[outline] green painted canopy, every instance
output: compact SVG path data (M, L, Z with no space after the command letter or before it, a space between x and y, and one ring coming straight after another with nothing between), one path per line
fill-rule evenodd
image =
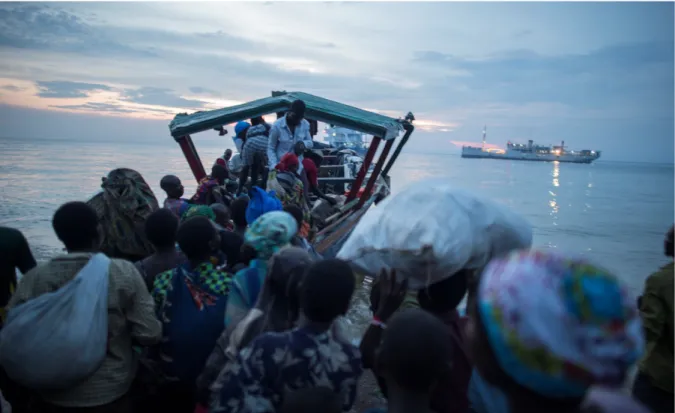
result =
M395 139L403 129L402 124L396 119L343 104L316 96L300 92L284 92L277 96L269 97L230 107L211 111L202 111L191 114L177 114L169 126L172 136L176 138L208 130L217 127L256 117L288 110L292 102L299 99L304 101L306 105L305 116L310 119L380 137L386 140Z

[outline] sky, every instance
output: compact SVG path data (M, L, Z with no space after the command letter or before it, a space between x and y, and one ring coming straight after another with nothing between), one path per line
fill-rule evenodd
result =
M270 2L56 3L0 3L0 137L93 140L170 140L168 124L176 113L215 109L267 96L274 90L302 91L395 117L414 112L417 130L405 151L444 153L457 152L462 145L480 143L483 126L487 126L487 143L503 148L507 141L557 144L563 140L570 149L601 149L606 160L673 163L674 141L674 3L621 2L499 3Z

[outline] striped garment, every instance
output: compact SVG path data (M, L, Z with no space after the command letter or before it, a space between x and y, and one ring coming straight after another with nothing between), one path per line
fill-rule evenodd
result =
M252 166L254 162L255 155L258 154L263 160L267 155L267 149L268 137L264 135L259 135L254 137L249 137L243 147L243 151L241 157L243 166Z

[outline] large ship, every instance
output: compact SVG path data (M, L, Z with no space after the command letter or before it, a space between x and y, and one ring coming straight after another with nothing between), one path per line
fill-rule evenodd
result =
M509 141L507 144L506 150L494 148L485 148L486 138L486 127L483 131L482 147L462 146L462 158L480 158L514 160L543 161L552 162L552 161L589 164L598 159L601 155L601 151L589 150L583 150L575 151L566 149L564 141L558 146L547 146L537 145L531 140L526 144L513 143Z
M348 149L352 150L361 156L365 156L366 153L369 146L365 139L365 135L355 131L341 127L336 127L332 125L324 130L325 135L324 140L332 147L336 149Z

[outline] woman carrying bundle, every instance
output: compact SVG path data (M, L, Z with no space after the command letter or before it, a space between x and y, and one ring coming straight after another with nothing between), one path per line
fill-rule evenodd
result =
M300 164L298 156L293 153L287 153L282 157L280 162L276 165L275 170L271 175L269 180L271 185L269 189L273 189L284 206L294 205L302 209L305 220L305 224L299 230L300 235L306 237L309 233L309 229L310 211L303 181L300 176L299 171Z

